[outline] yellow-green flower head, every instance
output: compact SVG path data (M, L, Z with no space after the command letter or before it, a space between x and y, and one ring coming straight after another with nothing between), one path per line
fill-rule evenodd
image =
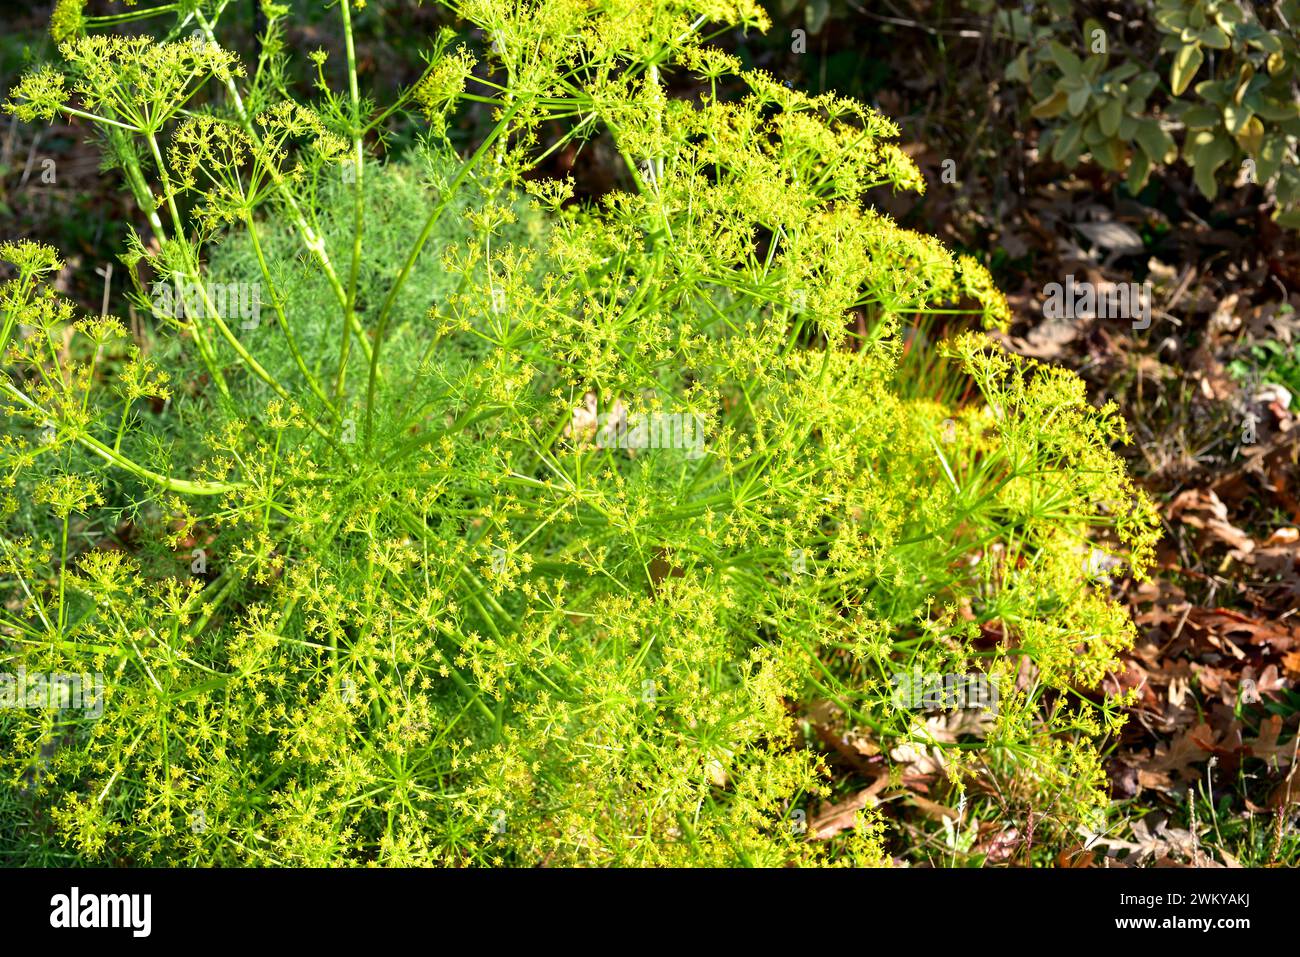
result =
M94 35L73 37L60 44L60 52L68 63L63 71L45 65L26 75L13 91L5 108L27 122L37 117L48 119L61 110L70 109L70 94L76 94L83 110L144 131L156 131L188 101L197 86L211 77L224 84L244 73L235 54L214 43L200 40L160 43L143 36Z
M60 43L69 38L78 35L83 31L85 23L84 12L85 0L58 0L51 17L50 28L50 35L56 42Z
M82 512L90 505L103 504L104 500L98 484L94 479L79 475L65 474L40 482L37 487L35 497L37 502L50 505L55 514L64 519L73 512Z
M27 276L39 276L62 269L63 264L54 248L50 246L28 240L0 244L0 259L10 263L18 268L20 275Z

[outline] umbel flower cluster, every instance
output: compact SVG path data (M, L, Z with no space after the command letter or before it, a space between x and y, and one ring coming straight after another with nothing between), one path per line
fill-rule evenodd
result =
M346 57L313 56L314 101L291 99L281 37L288 9L272 3L256 69L220 45L225 1L197 0L94 19L66 1L55 16L62 60L31 72L11 93L7 108L28 122L66 115L95 130L149 225L122 250L142 324L77 315L48 285L62 265L53 249L18 241L0 248L15 277L0 287L0 495L0 667L9 672L103 674L102 714L44 708L0 709L0 848L28 862L309 865L366 864L671 865L873 863L886 859L886 821L872 811L831 841L802 825L833 792L826 760L802 716L827 708L885 745L926 750L959 789L980 773L1033 784L1065 828L1101 804L1098 740L1118 724L1116 703L1093 691L1132 635L1092 560L1098 549L1147 565L1156 523L1110 446L1127 438L1114 408L1091 408L1079 378L1005 355L978 331L948 342L928 360L969 398L948 404L909 375L899 348L904 327L931 312L970 312L974 325L1003 325L1009 309L980 264L871 210L870 190L924 188L889 119L850 99L804 95L708 45L718 31L769 25L750 0L467 0L453 5L467 31L434 37L424 76L382 109L359 91L352 30L362 0L336 4ZM922 713L896 706L892 676L911 671L985 674L999 706L961 737L936 735ZM606 140L625 163L623 186L593 202L574 201L575 182L542 176L556 150ZM703 440L684 448L599 442L590 408L697 422ZM257 284L264 320L248 330L204 290L230 282ZM374 143L399 113L428 131L419 150L380 160ZM196 291L184 311L159 306L160 283ZM451 142L469 119L487 117L469 146ZM156 35L113 35L126 24L156 27Z

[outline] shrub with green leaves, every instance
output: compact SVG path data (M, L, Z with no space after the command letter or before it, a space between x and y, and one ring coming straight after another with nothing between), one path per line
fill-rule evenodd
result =
M1104 5L1111 16L1101 21L1070 0L1050 0L1025 9L999 9L995 18L999 31L1023 47L1006 68L1006 78L1025 84L1033 98L1030 114L1048 125L1040 146L1052 159L1073 167L1085 154L1109 171L1125 174L1133 192L1142 188L1152 171L1182 159L1193 171L1196 186L1205 197L1214 199L1221 183L1252 182L1266 187L1277 223L1300 228L1300 171L1297 167L1297 143L1300 139L1300 2L1290 0L1269 4L1240 3L1235 0L1158 0Z
M345 62L314 54L318 93L310 103L290 93L281 37L287 9L269 2L262 58L254 68L220 45L225 1L131 8L139 22L170 22L156 37L107 35L64 3L62 61L32 71L11 94L8 108L27 121L67 114L95 129L150 226L124 249L140 323L77 316L48 286L61 265L54 250L18 240L0 249L17 274L0 289L3 413L0 662L11 675L103 674L102 715L52 706L0 709L0 852L21 863L690 865L882 862L889 833L876 812L830 841L801 827L836 784L801 715L824 705L892 747L926 748L958 788L988 772L1032 788L1066 830L1104 804L1098 742L1119 723L1117 703L1095 690L1133 630L1107 593L1102 552L1148 565L1156 521L1110 446L1127 438L1115 407L1092 408L1077 376L1010 357L974 331L925 356L925 375L900 349L902 325L929 313L967 313L994 327L1010 317L984 268L870 209L870 189L923 187L889 120L854 101L796 92L707 44L721 30L768 24L750 0L707 4L686 0L469 0L454 7L472 31L433 38L425 72L398 101L379 108L359 90L352 26L362 2L337 4ZM952 737L895 694L900 673L984 674L998 690L997 708ZM593 202L574 202L575 183L544 176L549 155L606 136L625 163L622 186ZM384 124L403 114L428 131L416 154L380 157ZM468 147L452 141L468 115L487 119Z

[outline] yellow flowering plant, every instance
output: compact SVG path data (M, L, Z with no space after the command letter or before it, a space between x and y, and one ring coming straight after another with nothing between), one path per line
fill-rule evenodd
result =
M1153 512L1110 447L1127 438L1114 408L1091 408L1077 377L1012 358L974 331L930 357L977 399L950 403L917 387L900 345L902 328L928 313L963 313L990 329L1010 314L984 267L870 209L871 190L924 188L889 119L851 99L797 92L708 44L723 28L765 29L768 18L751 0L467 0L449 5L482 41L439 35L420 79L382 110L360 94L353 34L358 1L336 4L346 63L315 54L316 100L292 99L281 82L285 8L268 2L264 54L254 70L220 44L226 1L130 7L132 22L171 22L154 37L126 37L60 3L61 61L30 72L7 104L23 121L70 115L94 127L150 225L123 250L144 334L108 318L80 320L49 288L56 251L20 241L0 247L16 276L1 287L0 465L7 530L0 553L0 662L28 674L103 673L102 714L55 708L0 709L0 838L21 861L255 865L424 864L769 865L884 862L896 851L878 810L830 840L806 826L836 786L807 716L826 707L886 745L931 751L956 788L991 772L1050 793L1064 828L1101 806L1099 740L1118 725L1116 704L1094 690L1132 634L1090 557L1103 549L1143 572L1156 534ZM997 696L967 733L942 736L898 681L912 672L977 674ZM575 183L541 175L554 151L605 136L624 162L622 184L596 201L575 201ZM427 126L422 146L403 157L375 155L379 130L399 112ZM487 110L491 118L469 147L453 144L456 116Z

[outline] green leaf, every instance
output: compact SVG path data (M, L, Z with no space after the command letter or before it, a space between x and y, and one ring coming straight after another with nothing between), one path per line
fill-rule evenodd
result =
M1188 24L1186 12L1175 8L1164 8L1156 12L1155 19L1158 25L1171 32L1179 32L1186 28Z
M1300 104L1293 102L1281 102L1262 96L1252 96L1247 99L1255 111L1262 119L1272 122L1279 122L1296 117L1300 110Z
M1131 109L1135 101L1143 107L1147 99L1159 83L1159 75L1153 71L1144 71L1130 82L1127 89Z
M1243 64L1239 73L1236 89L1233 96L1233 102L1239 105L1243 103L1254 85L1252 82L1255 75L1255 70L1253 65L1248 62Z
M1194 170L1194 177L1197 187L1207 199L1213 199L1217 192L1216 172L1234 153L1232 141L1227 138L1208 131L1193 133L1184 146L1184 157Z
M1082 63L1078 56L1057 41L1052 41L1049 45L1049 54L1054 63L1066 77L1078 80L1082 78Z
M1300 173L1297 173L1294 167L1284 167L1281 171L1276 187L1276 195L1281 206L1292 206L1300 197Z
M1239 134L1253 116L1253 112L1246 107L1230 104L1224 108L1223 115L1224 124L1228 132L1234 136Z
M1202 44L1213 49L1223 50L1230 48L1230 41L1223 29L1216 25L1212 25L1200 32L1198 39Z
M1092 149L1102 144L1109 138L1102 130L1096 116L1094 115L1086 120L1084 124L1083 142L1088 149Z
M1044 69L1031 74L1029 89L1031 97L1036 101L1045 99L1051 96L1056 89L1060 88L1050 75L1050 71Z
M1241 130L1236 133L1234 138L1243 152L1253 156L1261 149L1265 134L1264 127L1258 117L1251 116L1243 126Z
M1154 166L1170 162L1176 155L1176 145L1172 137L1161 126L1158 120L1148 118L1139 121L1135 139L1142 152L1148 157Z
M1279 210L1273 217L1275 222L1284 228L1293 229L1300 229L1300 208L1292 208L1285 210Z
M1203 53L1198 45L1192 44L1181 47L1175 58L1171 70L1171 83L1172 91L1175 96L1180 96L1187 88L1203 61Z
M1020 54L1008 63L1004 71L1004 76L1006 80L1027 84L1030 80L1030 74L1028 58L1028 48L1021 50Z
M1074 90L1068 94L1068 108L1071 115L1076 116L1080 115L1086 107L1091 97L1091 90L1086 87Z
M1268 54L1282 54L1284 48L1282 42L1277 35L1267 32L1262 32L1260 35L1252 37L1249 41L1249 45L1253 46Z
M1236 3L1224 3L1216 5L1215 18L1220 27L1230 35L1236 27L1246 22L1245 14Z
M1266 137L1256 157L1256 178L1259 183L1268 183L1278 171L1287 154L1288 144L1285 136L1275 134Z
M1031 116L1040 119L1050 119L1061 115L1065 110L1068 99L1067 95L1064 91L1058 90L1049 97L1035 104L1030 110Z
M1084 21L1082 32L1082 39L1084 47L1092 57L1103 63L1108 58L1109 50L1109 38L1107 32L1099 20L1090 17ZM1098 45L1102 45L1102 50L1095 49ZM1100 44L1096 42L1100 40Z
M1076 121L1071 121L1064 125L1060 130L1052 151L1052 159L1072 166L1077 160L1082 136L1082 125Z
M1127 184L1130 192L1136 194L1144 187L1149 177L1152 165L1145 152L1137 151L1132 154L1127 175Z
M1196 84L1195 89L1196 94L1217 106L1222 108L1233 101L1236 86L1232 80L1207 80Z
M1124 148L1122 143L1115 139L1108 139L1091 148L1094 159L1104 168L1109 171L1118 171L1122 164L1124 156Z
M1107 101L1100 110L1098 117L1101 130L1108 137L1112 137L1117 133L1123 113L1121 99L1115 98Z
M1183 122L1190 130L1211 129L1220 125L1222 118L1221 111L1208 105L1198 104L1186 110L1182 115Z
M819 33L829 16L830 11L829 0L809 0L805 10L805 18L809 32L813 34Z

